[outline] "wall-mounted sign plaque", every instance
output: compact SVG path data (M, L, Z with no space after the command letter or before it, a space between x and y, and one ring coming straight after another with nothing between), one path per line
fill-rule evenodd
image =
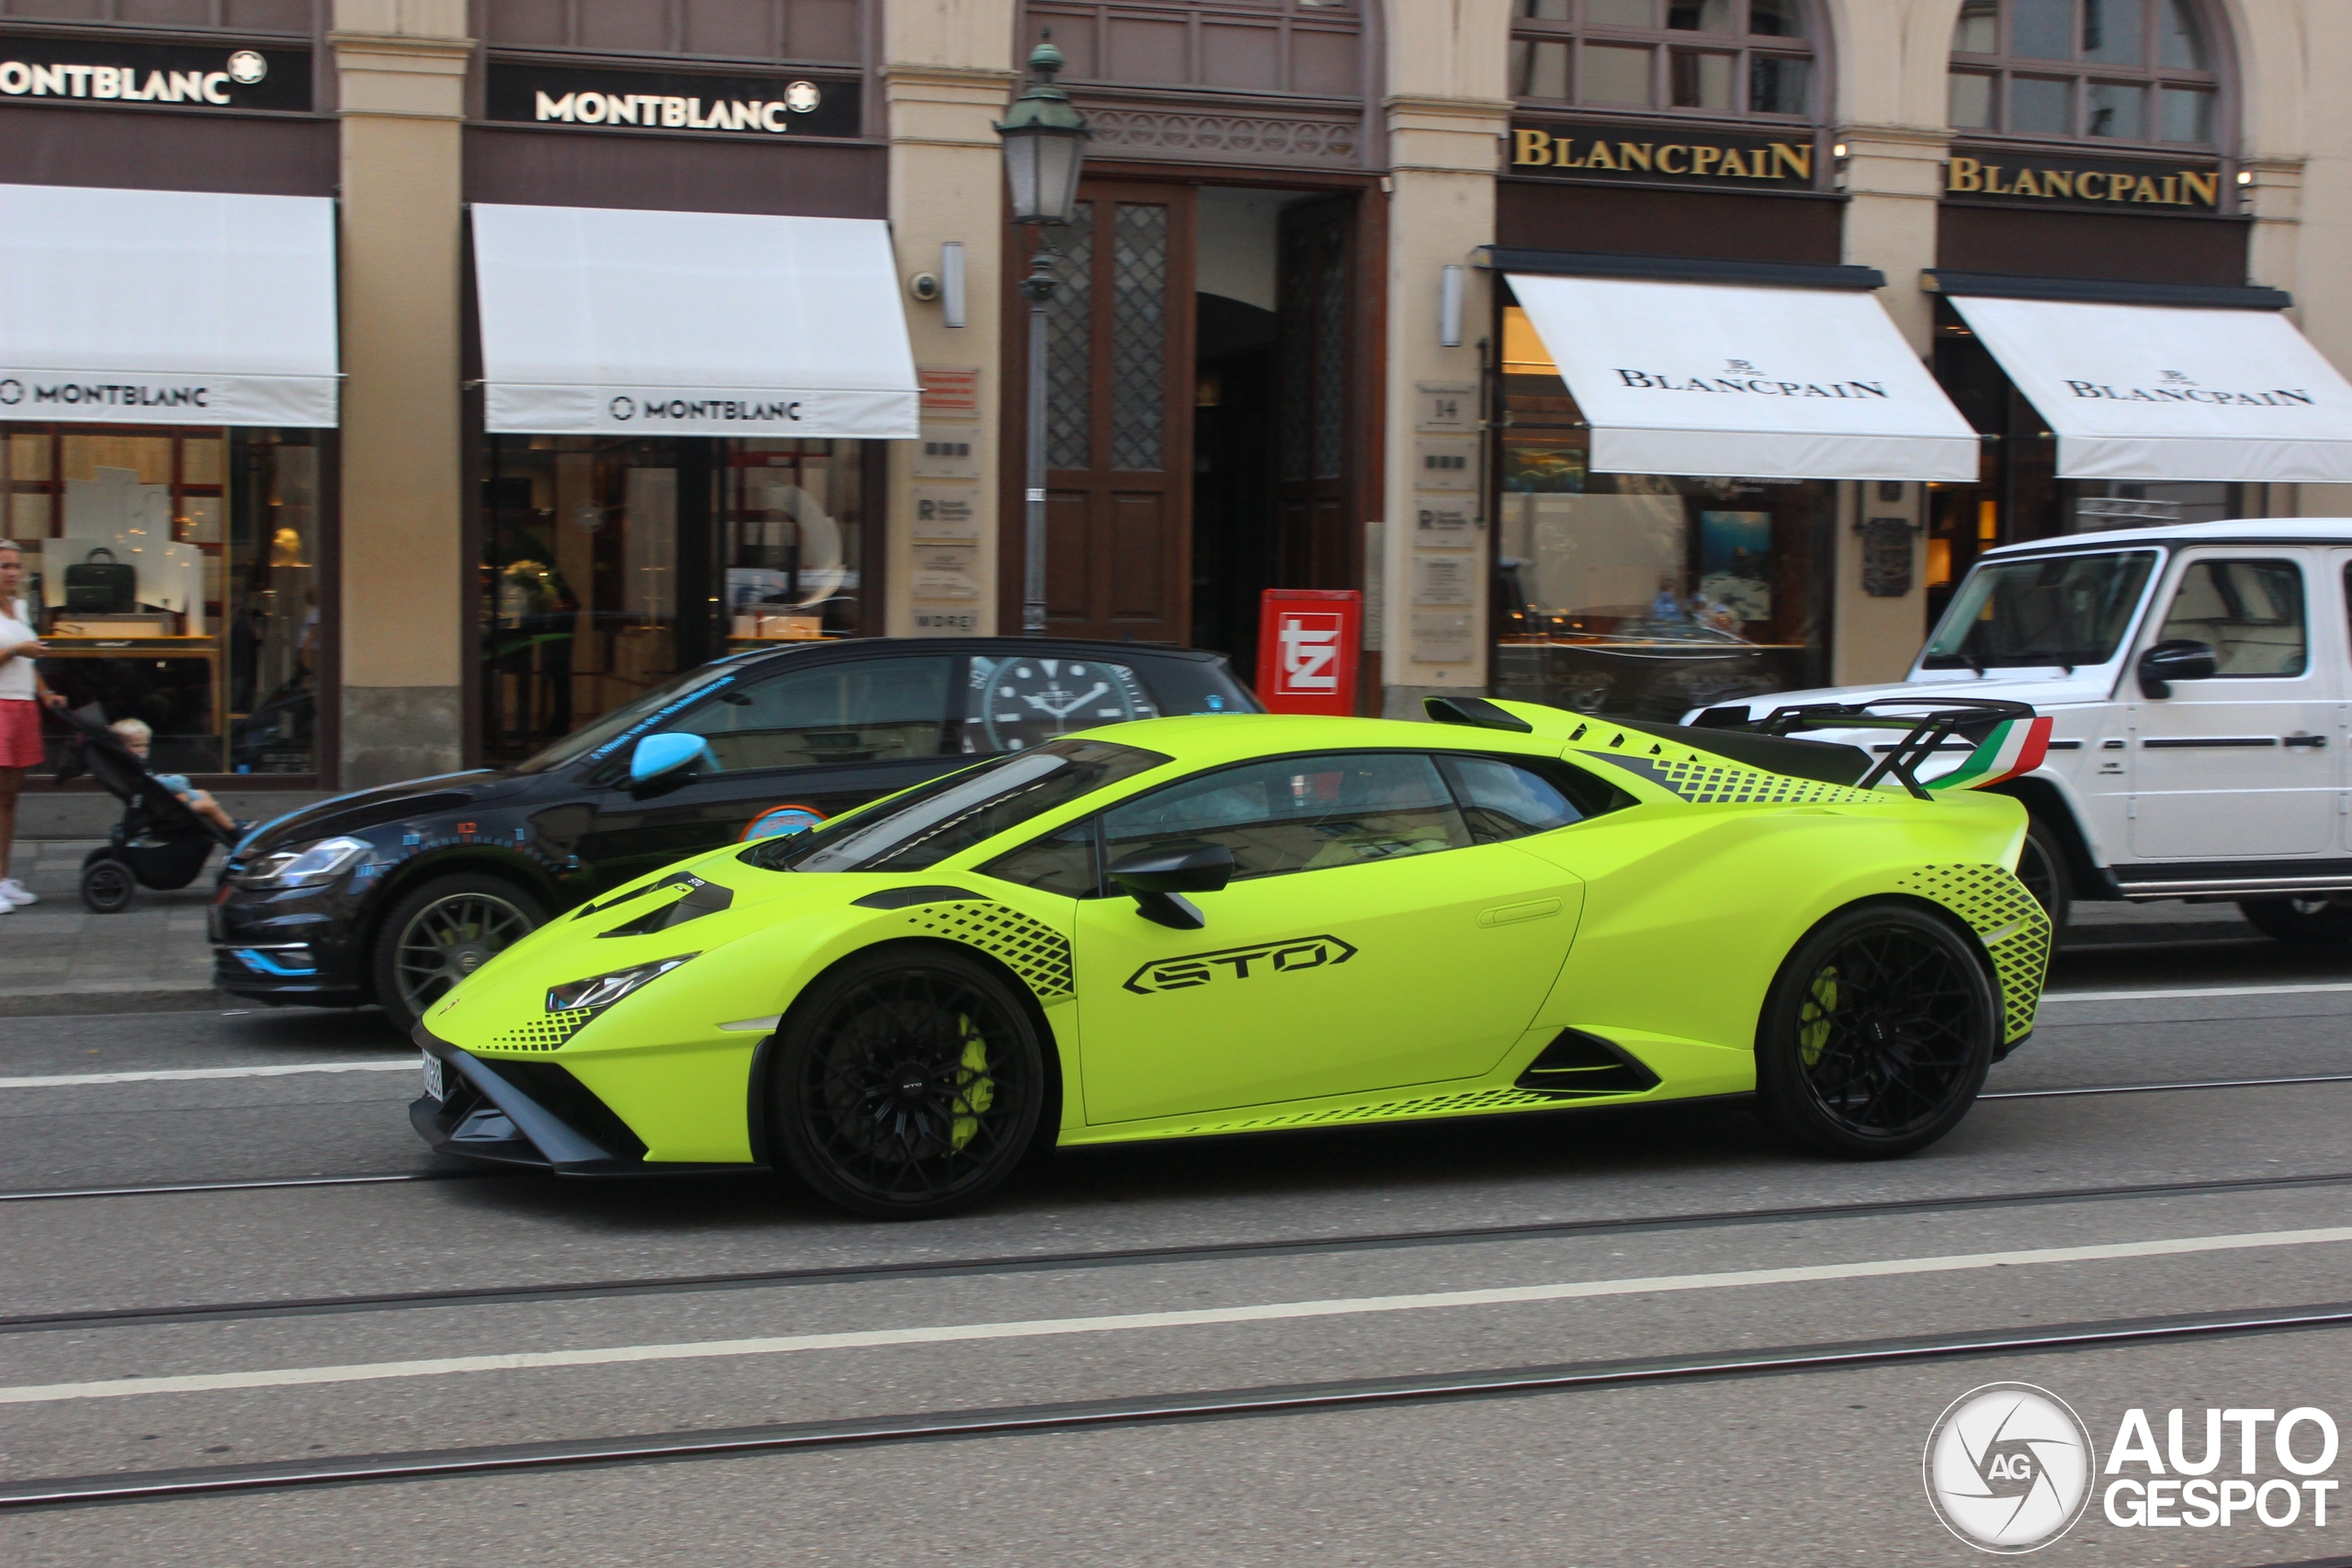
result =
M2085 158L2065 154L2051 155L2005 148L1956 146L1946 163L1944 198L1961 203L2062 207L2085 209L2215 213L2222 209L2222 173L2218 164Z
M861 84L854 77L803 75L769 77L546 66L534 63L492 61L487 69L487 114L492 120L583 127L632 133L652 130L718 132L756 139L856 137L861 131Z
M1815 184L1815 145L1809 131L1793 126L1786 135L1724 131L1647 122L1603 124L1512 121L1504 171L1510 175L1583 181L1657 183L1747 189L1812 189Z
M107 106L206 111L249 109L307 112L312 108L311 52L306 49L258 44L191 45L122 41L79 37L0 36L0 103L102 103Z

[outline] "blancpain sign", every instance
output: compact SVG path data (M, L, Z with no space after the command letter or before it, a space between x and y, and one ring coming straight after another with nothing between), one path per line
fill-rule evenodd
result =
M1615 374L1626 388L1679 392L1721 393L1791 398L1888 398L1889 393L1883 381L1860 380L1796 381L1774 378L1746 359L1727 358L1722 370L1713 374L1679 376L1662 371L1617 368Z

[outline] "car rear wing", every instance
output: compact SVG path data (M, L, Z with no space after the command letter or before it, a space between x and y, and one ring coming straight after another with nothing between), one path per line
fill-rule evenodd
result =
M1933 798L1934 790L1983 789L2035 770L2045 758L2053 721L2025 704L1996 700L1922 696L1881 698L1849 704L1830 703L1781 706L1759 720L1748 720L1743 708L1715 708L1699 716L1694 727L1793 737L1809 730L1875 729L1902 732L1856 785L1872 788L1890 777L1918 799ZM1970 755L1955 769L1923 783L1917 770L1954 738L1973 744Z

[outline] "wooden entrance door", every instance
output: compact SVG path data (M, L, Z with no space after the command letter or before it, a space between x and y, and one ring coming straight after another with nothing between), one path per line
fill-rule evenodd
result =
M1357 296L1354 199L1340 197L1302 203L1282 211L1278 239L1276 373L1279 386L1276 474L1278 532L1277 586L1302 588L1359 587L1351 501L1355 302Z
M1062 279L1048 310L1047 522L1047 631L1052 636L1183 643L1189 634L1194 242L1193 192L1186 186L1102 180L1083 184L1076 221L1051 235ZM1026 300L1016 299L1020 327L1008 336L1006 494L1001 626L1017 630L1023 582ZM1023 229L1019 251L1023 273L1035 243L1035 231Z

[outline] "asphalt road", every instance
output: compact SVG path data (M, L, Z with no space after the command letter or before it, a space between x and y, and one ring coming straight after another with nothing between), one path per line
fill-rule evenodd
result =
M0 1499L67 1494L83 1501L0 1508L0 1551L15 1564L623 1564L1956 1563L1979 1560L1928 1509L1920 1451L1939 1412L1979 1384L2023 1381L2069 1401L2104 1460L2128 1411L2186 1412L2188 1461L2199 1462L2206 1408L2352 1411L2352 953L2294 953L2259 942L2170 941L2064 954L2033 1043L1994 1072L1986 1099L1946 1142L1910 1161L1851 1166L1788 1153L1735 1104L1304 1134L1057 1157L978 1214L911 1226L858 1224L763 1177L581 1184L459 1169L428 1156L405 1125L416 1058L368 1016L281 1013L11 1019L0 1030ZM2038 1562L2273 1565L2352 1559L2352 1496L2314 1524L2307 1488L2291 1526L2119 1527L2099 1502ZM2245 1487L2352 1478L2352 1449L2308 1478L2284 1466L2265 1430ZM2216 1483L2244 1470L2233 1427ZM2289 1453L2315 1460L2316 1426Z

